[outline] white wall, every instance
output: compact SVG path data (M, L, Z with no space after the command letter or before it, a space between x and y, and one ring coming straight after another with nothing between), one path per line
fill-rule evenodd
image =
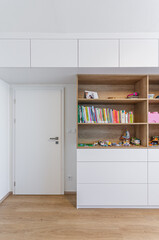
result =
M159 4L159 0L16 0L12 1L8 0L0 0L0 32L68 32L133 32L159 32L159 13L158 15Z
M76 191L76 131L75 133L76 127L76 85L74 84L68 84L66 85L65 86L65 191ZM71 177L70 179L67 177Z
M10 190L10 140L9 136L10 132L10 128L9 111L10 111L9 104L10 104L9 100L9 85L0 80L0 201Z

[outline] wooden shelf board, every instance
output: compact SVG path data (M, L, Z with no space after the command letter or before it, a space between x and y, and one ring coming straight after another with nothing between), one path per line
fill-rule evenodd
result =
M135 149L148 148L146 147L145 147L141 145L142 146L124 146L114 147L116 146L109 147L95 146L91 147L89 146L83 147L79 147L78 145L77 149Z
M79 84L87 85L91 84L90 85L94 84L97 85L133 85L137 82L147 76L145 75L113 75L109 75L97 74L99 75L93 74L79 74L78 76Z
M150 125L159 125L159 123L147 123Z
M116 104L114 103L119 104L130 104L139 103L144 101L148 101L147 100L146 98L130 99L125 98L119 99L89 99L79 98L78 101L78 103L91 104L107 103L109 104L111 103Z
M78 126L101 126L114 125L118 126L123 125L145 125L148 123L78 123Z
M159 99L148 99L149 103L152 104L158 104L159 103Z

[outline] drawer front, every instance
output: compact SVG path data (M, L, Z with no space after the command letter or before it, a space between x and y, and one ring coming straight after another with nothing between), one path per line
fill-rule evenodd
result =
M159 162L149 162L148 165L148 183L158 183L159 185Z
M159 205L159 184L149 184L148 187L148 197L149 195L148 200L148 204L151 205Z
M159 149L148 149L148 161L159 161Z
M77 41L75 40L32 40L31 43L31 66L34 67L77 67Z
M115 205L118 206L123 205L127 206L142 205L146 205L147 203L147 185L145 184L78 184L77 205L78 207L87 206L104 206L108 205L111 206Z
M147 149L78 149L77 152L77 161L147 161Z
M80 183L147 183L147 163L145 162L78 162L77 165L77 182Z

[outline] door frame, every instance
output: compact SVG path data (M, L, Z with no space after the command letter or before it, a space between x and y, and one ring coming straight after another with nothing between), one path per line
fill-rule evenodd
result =
M13 171L12 169L13 175L13 194L16 195L15 190L16 171L16 154L15 149L16 143L15 139L16 131L16 123L15 125L16 117L16 91L19 90L60 90L61 92L61 138L62 136L61 142L62 146L61 147L61 157L62 155L61 164L61 191L63 195L64 193L64 151L65 147L64 142L64 129L65 123L64 125L65 119L64 112L64 106L65 88L64 86L49 84L51 85L37 85L39 84L33 85L34 84L28 85L22 85L14 84L12 89L12 117L13 135L12 139L13 165Z

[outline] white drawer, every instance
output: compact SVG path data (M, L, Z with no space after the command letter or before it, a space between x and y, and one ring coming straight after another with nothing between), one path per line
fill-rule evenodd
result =
M77 161L147 161L147 149L77 149Z
M78 162L77 165L77 182L80 183L147 183L147 163L145 162Z
M123 205L127 206L142 205L146 205L147 203L147 185L145 184L78 184L77 205L77 207L92 206L92 207L99 206L111 206L115 205L118 206Z
M159 162L149 162L148 165L148 183L159 183Z
M149 196L148 200L148 204L151 205L159 205L159 184L149 184L148 187L148 196Z
M159 149L148 149L148 161L159 161Z

